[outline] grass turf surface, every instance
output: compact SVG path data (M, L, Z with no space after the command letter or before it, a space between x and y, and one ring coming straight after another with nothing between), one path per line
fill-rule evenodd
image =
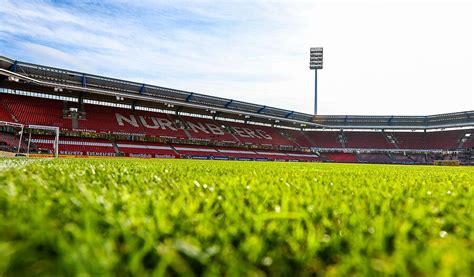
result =
M474 169L465 167L397 166L330 164L118 159L4 160L0 160L0 275L70 275L75 274L110 275L146 274L165 275L221 275L297 274L362 275L392 274L403 275L472 275L474 271Z

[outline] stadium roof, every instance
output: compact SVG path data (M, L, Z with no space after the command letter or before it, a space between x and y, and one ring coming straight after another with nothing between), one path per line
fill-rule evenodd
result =
M235 100L216 97L198 93L106 77L13 60L6 57L0 56L0 75L5 76L0 81L0 86L8 88L70 96L117 103L143 106L189 113L230 118L291 127L320 128L375 129L427 129L474 126L474 111L426 116L356 116L344 115L336 116L314 115Z

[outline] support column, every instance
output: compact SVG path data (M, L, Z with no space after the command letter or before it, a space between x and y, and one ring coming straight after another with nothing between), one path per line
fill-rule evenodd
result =
M21 128L19 142L17 151L18 155L20 152L22 140L23 138L24 127L23 124Z
M54 146L55 146L54 149L54 157L57 158L58 158L59 146L59 127L56 131Z
M32 132L31 134L31 129L30 129L27 148L27 152L26 154L28 158L29 156L31 142Z
M317 100L318 96L317 95L317 69L314 70L315 74L315 90L314 107L314 115L317 115L317 106L318 108L317 103L318 105Z

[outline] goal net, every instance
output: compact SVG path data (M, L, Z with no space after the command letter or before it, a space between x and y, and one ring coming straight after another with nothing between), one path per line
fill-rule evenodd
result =
M11 122L0 121L0 157L28 156L27 157L36 155L51 156L58 157L59 149L59 127L52 126L32 125L27 125Z

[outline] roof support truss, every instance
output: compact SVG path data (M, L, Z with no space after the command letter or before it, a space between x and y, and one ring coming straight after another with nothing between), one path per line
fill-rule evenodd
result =
M290 116L294 114L294 111L289 112L286 116L285 114L285 118L289 118Z
M193 97L194 93L190 93L187 97L186 99L186 103L187 101L188 103L191 102L191 101Z
M87 86L87 78L85 74L83 74L81 78L81 83L83 88L86 88Z
M225 104L225 108L229 108L229 107L233 102L232 98L230 101Z
M17 71L17 66L18 62L16 59L13 64L10 66L9 70L11 70L11 71L16 73Z
M262 113L267 107L268 106L264 106L260 108L257 112L258 113Z

